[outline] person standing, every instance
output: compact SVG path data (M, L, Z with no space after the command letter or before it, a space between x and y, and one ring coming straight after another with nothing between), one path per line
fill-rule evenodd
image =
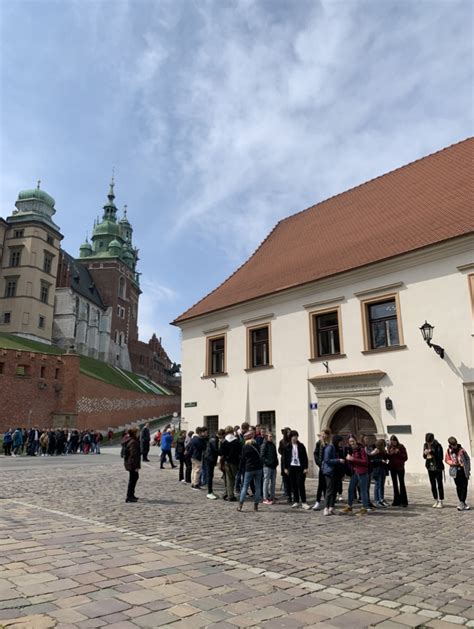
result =
M142 458L144 462L149 462L148 453L149 455L151 437L150 433L149 424L146 422L142 429L140 436L140 441Z
M192 479L191 490L200 490L200 480L201 476L203 452L205 445L205 439L202 437L207 435L207 429L205 428L197 427L195 434L192 438L188 447L192 465Z
M261 497L261 488L262 472L263 466L259 451L254 440L255 434L252 430L244 434L244 444L242 451L240 465L240 469L243 475L243 481L240 494L238 511L242 511L243 504L249 487L253 481L255 486L254 501L254 510L258 512L258 507Z
M325 506L323 516L334 515L334 508L337 491L337 482L340 475L340 470L343 470L345 461L344 458L339 458L338 453L334 444L331 439L331 435L329 429L322 432L322 455L321 468L325 481Z
M163 434L161 440L161 448L160 469L164 469L164 463L167 457L168 457L172 468L176 467L173 462L171 449L172 445L173 438L171 429L169 427Z
M217 498L213 491L213 484L215 467L217 463L219 446L218 442L218 438L216 434L209 436L203 456L207 472L207 488L208 486L207 499L216 500Z
M5 456L11 456L12 444L13 441L11 428L9 429L4 433L3 438L3 447Z
M285 449L290 443L289 433L292 431L289 427L286 427L281 430L282 438L279 443L278 449L278 453L280 456L280 472L282 480L283 492L287 499L288 504L292 504L291 487L289 478L284 471L285 467L284 458Z
M179 482L185 483L185 476L184 472L185 460L185 447L186 431L182 430L176 440L175 453L175 458L179 463Z
M470 459L467 453L455 437L448 438L448 448L445 457L445 461L449 467L449 474L454 480L459 501L458 511L470 510L470 507L466 504L467 497L468 483L470 475Z
M272 433L268 431L260 449L263 466L263 504L272 505L276 498L275 494L276 482L276 471L279 462L277 452Z
M186 484L191 484L192 478L191 479L192 471L192 465L191 456L189 450L189 446L194 433L192 430L187 433L184 444L185 448L184 454L185 472L185 480Z
M368 490L369 464L368 457L364 444L358 443L355 436L351 435L348 440L350 452L346 455L346 459L349 463L352 473L349 485L348 498L348 505L343 509L343 513L351 513L353 503L355 498L357 484L360 488L362 506L357 515L366 515L370 510Z
M226 488L226 494L225 498L229 501L233 502L237 500L235 496L235 481L239 465L242 446L239 438L235 436L233 427L229 425L225 429L225 436L220 448L221 465L223 466Z
M372 470L372 478L374 481L374 501L376 506L384 508L388 507L384 497L385 484L387 473L387 460L386 443L384 439L378 439L375 444L375 448L371 450L369 454Z
M296 430L292 430L289 434L290 440L290 444L286 446L284 455L285 467L285 473L289 476L293 498L292 508L297 508L301 502L302 508L308 511L311 507L307 503L306 499L305 482L308 469L308 458L306 448L298 439L299 434Z
M139 478L140 460L140 445L138 439L138 429L135 427L128 429L128 439L125 444L124 449L124 467L129 473L129 480L127 490L126 498L125 502L137 502L138 499L135 495L135 490L137 482Z
M12 441L13 452L13 456L15 457L20 455L23 444L23 433L21 429L22 428L17 428L13 434Z
M326 478L322 469L323 453L326 443L330 443L327 439L331 434L329 430L325 428L319 436L318 440L316 443L313 455L315 463L319 469L318 478L318 484L315 503L312 510L319 511L322 498L325 494L326 490Z
M423 450L423 457L425 460L425 465L428 472L433 498L435 501L432 508L443 508L444 492L443 480L444 462L443 464L444 457L443 448L440 443L436 440L433 433L427 433L425 437L425 442Z
M390 438L390 442L388 450L389 469L392 480L394 496L393 499L392 506L397 506L408 507L408 502L407 493L404 479L405 477L405 463L408 458L405 446L399 442L398 438L394 434Z

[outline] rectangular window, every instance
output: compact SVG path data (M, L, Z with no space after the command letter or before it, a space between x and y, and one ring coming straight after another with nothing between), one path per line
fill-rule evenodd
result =
M253 328L249 329L249 368L261 367L270 365L270 337L269 326L265 325L257 328Z
M40 294L40 298L41 302L48 304L49 290L49 286L46 284L41 284Z
M16 267L20 266L21 260L21 249L10 249L10 255L9 266L12 267Z
M44 365L40 367L40 378L45 378L46 374L46 368Z
M55 368L55 379L58 380L59 378L60 373L60 369L59 368Z
M14 230L14 238L22 238L24 235L24 230L22 229L18 230Z
M16 296L17 284L17 280L15 279L7 279L6 282L5 288L5 292L4 296L7 298Z
M40 315L38 321L38 327L42 329L46 328L45 327L45 317Z
M15 374L18 376L29 376L30 371L30 367L27 365L17 365L16 367Z
M312 315L313 319L314 356L315 357L322 357L334 355L339 355L341 352L341 348L339 324L339 310L321 313Z
M2 323L5 324L10 324L11 320L11 313L9 312L5 312L4 314L3 312Z
M46 239L48 244L53 245L54 245L54 238L51 236L49 235L48 234Z
M43 267L43 271L46 273L51 274L53 257L49 252L45 252L44 255Z
M215 375L225 373L225 336L216 337L208 339L208 357L209 361L208 368L208 375Z
M373 302L366 304L368 327L369 349L377 349L391 347L400 345L400 337L398 324L397 301L393 298L381 301Z
M275 441L276 440L276 436L275 432L276 428L276 414L274 410L270 411L257 411L257 423L265 427L267 431L272 432Z
M3 374L4 372L4 367L5 363L4 362L0 362L0 374Z

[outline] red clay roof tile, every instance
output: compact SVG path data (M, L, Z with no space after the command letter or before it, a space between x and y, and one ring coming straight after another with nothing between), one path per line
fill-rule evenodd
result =
M279 222L251 257L217 288L173 321L174 325L234 305L399 255L472 232L474 225L474 179L473 174L474 138L470 138L319 203Z

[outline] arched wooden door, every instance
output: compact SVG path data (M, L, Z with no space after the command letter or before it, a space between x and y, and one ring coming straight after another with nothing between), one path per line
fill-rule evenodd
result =
M363 433L370 436L374 436L377 432L376 424L368 412L364 409L355 405L348 405L339 409L334 415L330 423L331 433L345 436L349 434L359 435Z

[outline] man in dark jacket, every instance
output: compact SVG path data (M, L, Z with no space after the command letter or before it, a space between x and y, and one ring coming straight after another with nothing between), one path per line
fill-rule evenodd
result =
M286 446L284 453L284 458L285 474L289 475L294 501L291 507L298 508L300 499L303 509L307 510L311 508L306 501L305 482L308 469L308 458L306 448L298 439L299 435L297 431L293 430L289 434L290 440L290 444Z
M144 462L149 462L148 455L150 448L150 441L151 437L150 432L149 425L147 422L143 427L140 436L140 441L142 457Z
M203 456L207 471L207 484L208 488L207 499L216 500L217 496L213 492L213 483L215 467L218 459L218 454L219 444L217 435L214 434L209 437Z
M135 495L135 488L139 478L140 460L140 445L138 439L138 429L134 427L128 430L128 435L129 437L124 447L124 467L129 473L129 481L127 491L126 502L137 502L138 499Z
M261 447L261 455L263 466L263 504L273 504L275 497L276 475L276 470L278 466L278 456L275 444L273 441L273 435L270 431L266 435Z
M225 474L226 492L224 499L231 501L236 501L235 492L235 480L239 465L242 446L240 439L235 436L233 426L227 426L225 430L225 437L220 447L221 467L222 465Z

